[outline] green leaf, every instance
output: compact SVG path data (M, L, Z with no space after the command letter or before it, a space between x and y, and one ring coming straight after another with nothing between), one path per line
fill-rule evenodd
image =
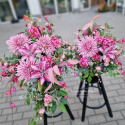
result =
M102 30L100 33L100 36L103 36L104 34L104 32Z
M27 97L27 98L26 102L29 107L30 104L30 97Z
M68 95L65 91L61 90L59 90L60 95L64 96L68 96Z
M56 103L52 106L51 110L53 114L55 112L57 107Z
M93 27L98 25L94 22Z
M57 62L56 60L56 65L60 64L59 63L59 59Z
M87 78L89 74L90 73L86 73L83 77L83 79Z
M93 71L92 73L91 71L90 76L92 76L93 78L94 74Z
M30 125L32 125L34 121L33 117L31 121L30 120Z
M21 87L23 86L24 80L22 80L20 84L20 88Z
M66 99L62 97L60 100L61 103L64 104L68 104L67 100Z
M68 112L67 111L64 105L60 103L59 106L60 111L64 113Z
M87 80L89 83L93 80L92 79L90 75Z
M32 125L36 125L36 121L32 123L34 124Z

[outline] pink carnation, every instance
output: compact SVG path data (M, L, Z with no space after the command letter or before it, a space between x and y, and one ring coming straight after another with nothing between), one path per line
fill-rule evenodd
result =
M89 59L85 58L81 58L79 63L81 67L87 67L89 64Z
M99 36L99 37L96 38L96 39L100 45L101 43L102 45L102 47L105 48L110 47L114 47L115 43L115 41L111 38Z
M95 61L97 61L102 62L100 60L99 53L98 53L92 57Z
M33 72L34 71L31 67L31 65L35 65L35 61L33 60L26 59L28 60L24 61L20 61L20 63L17 67L17 74L15 75L19 76L19 80L25 80L24 83L28 80L30 79L31 75Z
M78 53L84 57L90 57L94 56L97 52L97 43L95 39L93 37L89 36L85 36L85 38L82 38L80 41L79 39L77 40L78 46Z
M41 50L41 52L47 54L45 55L52 54L55 50L55 48L51 42L51 37L50 37L47 35L40 37L39 40L36 41L37 47L37 49Z
M9 48L13 53L18 54L19 54L18 50L24 47L25 43L30 43L30 39L27 38L29 37L24 34L20 34L15 36L14 36L10 38L11 39L6 41L6 42L9 47Z
M38 28L34 27L32 27L28 29L28 33L31 33L29 34L30 38L38 38L40 35Z
M47 107L48 104L52 102L52 96L47 94L45 94L44 101L44 102Z
M53 36L51 39L52 44L57 48L59 49L61 46L60 41L57 37Z

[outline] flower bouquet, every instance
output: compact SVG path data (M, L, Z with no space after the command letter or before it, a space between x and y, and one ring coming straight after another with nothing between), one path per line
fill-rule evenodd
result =
M53 22L49 21L47 17L45 17L45 22L46 20L45 26L38 26L38 23L41 23L41 19L26 15L24 15L24 19L27 23L26 27L25 32L21 32L14 36L13 36L8 40L6 42L9 47L10 51L13 53L12 57L4 57L4 60L0 58L0 62L2 69L1 76L2 74L2 80L6 78L6 77L10 77L9 81L10 85L6 94L7 95L11 98L12 98L13 92L16 92L16 85L18 86L20 90L24 89L25 87L27 90L27 94L25 95L26 99L26 102L29 107L30 103L30 99L31 100L33 101L35 106L34 109L35 110L37 119L32 118L31 123L29 123L35 125L37 121L38 120L43 118L44 113L49 114L53 114L56 110L57 106L59 106L60 111L65 113L66 111L65 104L67 104L67 98L68 94L65 92L66 84L64 83L62 75L65 70L65 68L61 66L60 62L64 60L65 61L69 58L67 53L66 52L68 46L67 42L63 41L61 37L57 35L54 35L52 25L53 27ZM10 108L12 109L16 106L10 100Z
M72 68L75 72L75 76L79 76L81 80L86 79L86 80L89 84L91 82L93 77L95 77L99 76L104 73L108 72L110 77L114 76L115 77L121 74L124 75L125 73L122 68L122 62L121 64L122 59L119 58L124 52L123 48L118 44L117 43L125 44L125 39L123 38L122 40L116 41L116 39L110 32L111 27L107 24L105 24L105 26L98 25L93 21L97 18L101 16L95 16L91 21L91 22L85 25L84 25L82 29L79 29L79 32L75 33L77 35L78 39L75 40L76 44L75 47L74 54L72 54L73 59L78 61L78 63Z

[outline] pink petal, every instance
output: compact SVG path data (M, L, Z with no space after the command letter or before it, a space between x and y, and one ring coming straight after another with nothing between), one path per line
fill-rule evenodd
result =
M92 31L94 31L101 26L99 25L95 26L94 26Z
M61 67L63 67L68 64L67 63L66 61L61 61L58 66Z
M125 72L123 72L122 75L125 75Z
M36 78L40 78L41 76L41 72L36 72L31 75L31 79Z
M120 54L123 50L124 49L122 49L118 50L115 54L116 56Z
M49 68L48 75L49 75L49 79L53 84L54 82L54 76L52 68Z
M39 71L39 67L34 65L31 65L31 68L35 70Z
M56 64L53 68L54 72L58 75L60 76L60 73L57 65Z
M19 49L19 52L23 55L28 55L30 53L26 50L28 49Z
M42 86L45 81L44 77L41 77L40 79L40 83Z
M52 83L50 83L50 84L46 89L44 93L46 93L49 89L50 91L51 86L52 88Z
M89 23L85 25L84 25L82 29L85 30L89 28L92 24L92 22Z
M57 85L61 86L61 85L57 79L55 77L54 80Z
M69 59L67 62L71 64L78 64L80 62L77 60Z
M96 15L98 16L93 17L92 21L100 17L102 15Z

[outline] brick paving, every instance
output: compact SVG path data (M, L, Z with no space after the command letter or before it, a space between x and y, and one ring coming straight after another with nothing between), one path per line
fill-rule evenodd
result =
M64 114L57 118L53 119L48 119L48 124L51 125L106 125L125 125L125 86L124 79L125 78L121 77L118 79L111 78L107 75L109 74L105 74L102 76L109 100L113 113L114 117L112 118L109 117L106 107L104 107L101 109L95 110L87 109L85 122L81 122L81 120L82 104L81 104L76 96L77 91L79 83L79 78L65 78L65 82L69 87L67 91L69 95L68 102L69 100L69 105L75 118L75 121L70 120L68 114ZM95 8L91 8L93 9L90 11L83 12L79 13L76 13L64 14L56 16L49 16L49 20L50 19L54 22L55 26L55 30L58 34L62 35L64 40L69 42L69 43L73 44L73 41L76 37L73 33L77 31L77 29L82 27L82 26L90 21L93 16L97 15L96 11L95 13ZM13 125L29 125L29 121L31 120L33 113L32 108L33 110L33 103L32 105L28 107L25 102L25 100L19 100L19 95L27 91L19 91L14 94L13 101L16 106L13 111L14 113L14 123ZM108 13L101 13L102 17L96 20L98 21L95 21L99 24L103 24L106 22L112 25L114 28L112 31L114 35L118 38L120 38L125 37L125 16L124 16L120 13L110 12L106 12ZM20 23L14 24L7 23L5 24L0 24L0 57L3 57L3 54L10 55L10 54L7 49L7 46L5 42L10 36L14 35L18 32L23 31L24 29L25 22L21 20ZM5 95L7 84L5 80L0 86L0 125L12 125L12 122L11 110L9 107L9 100L7 96ZM88 105L95 106L101 105L104 101L102 96L98 94L98 90L93 90L89 92L89 94ZM43 121L39 121L37 125L43 125ZM125 68L125 63L124 66Z

